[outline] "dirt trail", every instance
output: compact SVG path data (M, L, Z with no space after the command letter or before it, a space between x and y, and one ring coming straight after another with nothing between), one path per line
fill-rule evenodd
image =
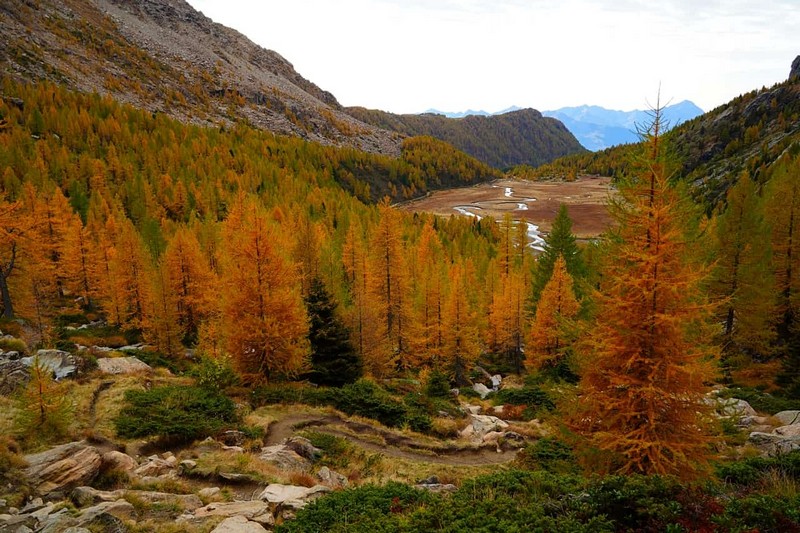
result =
M312 427L316 431L345 438L352 443L366 450L384 454L385 456L405 459L411 461L462 466L501 464L512 461L516 456L517 451L503 451L499 453L493 448L482 448L472 449L447 446L433 446L366 424L346 420L337 416L305 415L291 415L270 424L265 439L266 446L279 444L300 430ZM385 440L386 446L353 435L351 432L359 434L378 436ZM350 431L344 431L335 426L343 426Z

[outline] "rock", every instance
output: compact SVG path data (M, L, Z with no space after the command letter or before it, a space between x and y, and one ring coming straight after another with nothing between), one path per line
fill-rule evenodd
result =
M502 379L501 375L497 374L492 376L491 375L492 390L497 391L502 383Z
M791 68L789 76L789 80L796 80L800 79L800 55L798 55L791 64Z
M498 406L494 406L492 410L495 415L502 415L504 411L505 407L504 405L500 405Z
M180 462L178 466L182 472L189 472L193 470L197 467L197 462L193 460L189 459L185 459Z
M29 466L26 470L26 476L38 493L44 495L57 490L68 490L78 486L88 485L98 474L102 463L102 459L97 449L81 441L64 444L41 453L24 456Z
M343 488L348 486L349 484L347 477L335 471L330 470L327 466L323 466L316 474L317 479L323 484L333 488Z
M39 364L53 372L56 381L74 375L77 371L77 365L75 356L66 351L51 349L39 349L35 356L26 357L19 360L31 368L38 357Z
M310 488L300 486L276 484L269 484L258 497L258 499L287 508L294 510L299 510L309 502L332 490L331 488L321 485L316 485Z
M765 426L769 425L769 417L753 416L744 416L738 421L738 425L742 427Z
M283 470L295 470L306 471L310 469L312 463L291 449L284 445L276 445L263 448L259 457L260 460L273 464Z
M508 443L513 443L517 447L524 447L525 443L525 437L518 433L512 431L508 431L504 433L503 439Z
M499 439L504 436L504 432L491 431L482 436L482 441L487 444L492 443L498 443Z
M454 492L458 489L455 485L451 484L443 484L440 483L436 484L418 484L414 486L419 489L426 490L433 493L447 493Z
M68 529L64 530L64 532L62 533L92 533L91 530L81 527L69 527Z
M34 512L45 507L45 503L41 497L37 497L33 499L20 509L19 514L29 514Z
M772 416L780 421L782 425L789 425L796 424L800 423L800 410L789 410L785 411L781 411Z
M94 506L83 510L78 516L80 525L87 524L93 521L105 513L121 519L132 519L135 514L135 510L132 504L124 500L118 500L111 502L103 502Z
M472 414L479 414L482 410L481 406L478 406L466 404L463 408L467 413Z
M243 484L248 483L255 483L258 481L252 476L247 474L237 473L219 472L218 476L223 479L230 482Z
M269 504L262 501L254 500L252 501L241 501L212 503L200 508L196 509L194 513L195 517L222 516L226 517L239 516L247 519L251 519L269 512Z
M172 472L175 467L175 463L160 458L156 456L149 456L146 463L145 463L135 469L134 472L137 476L148 477L158 477Z
M728 417L733 417L756 416L757 414L747 401L735 398L716 398L716 408L720 415Z
M475 383L473 386L473 390L479 394L481 398L482 399L483 399L492 391L482 383Z
M789 437L773 433L751 432L748 441L767 455L778 455L788 453L795 450L800 449L800 437Z
M137 468L138 464L134 458L127 454L117 451L110 451L103 454L101 458L102 462L101 468L105 471L113 470L129 473L133 472Z
M313 446L309 440L303 437L298 436L294 436L286 440L285 445L302 457L311 461L318 459L322 454L323 451Z
M484 435L492 431L498 431L510 427L508 423L494 416L486 415L477 415L473 414L470 415L472 428L473 427L475 436L482 439Z
M219 440L224 444L228 446L241 446L245 443L246 438L245 434L241 431L235 430L229 430L224 432L219 436Z
M240 446L231 446L223 445L222 448L223 451L227 451L237 453L244 453L244 449Z
M266 533L267 531L261 524L250 521L246 518L239 516L227 518L216 527L211 533Z
M107 358L101 358L97 359L98 368L102 372L108 374L131 374L141 372L151 372L153 367L151 367L134 356L127 357Z
M221 489L218 487L207 487L198 491L198 496L205 500L210 500L215 499L221 497Z
M0 362L0 395L6 395L10 394L19 387L26 385L30 380L30 371L28 365L18 360L7 360L5 359Z
M121 489L113 491L103 491L95 489L91 487L79 487L72 492L72 499L77 505L84 506L93 504L99 502L111 502L123 499L129 495L149 504L164 503L175 504L179 505L185 510L191 511L204 506L199 496L192 494L176 494L153 491L133 490Z
M800 423L778 427L774 431L774 433L780 435L787 437L795 437L800 438Z

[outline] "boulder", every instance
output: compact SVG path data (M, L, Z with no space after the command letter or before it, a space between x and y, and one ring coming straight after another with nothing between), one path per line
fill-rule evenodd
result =
M79 487L73 491L72 498L75 503L82 506L93 504L97 502L111 502L123 499L127 496L132 496L146 503L153 504L159 503L176 504L180 506L185 510L191 511L202 507L203 503L198 495L190 494L177 494L152 491L119 489L114 491L103 491L95 489L91 487Z
M774 429L773 433L786 437L791 437L800 438L800 423L778 427Z
M147 461L133 471L135 475L145 477L157 477L172 473L174 470L176 465L176 461L165 460L154 455L147 458Z
M98 368L103 373L116 375L119 374L131 374L141 372L151 372L152 368L133 355L128 357L106 358L101 358L97 359Z
M295 470L306 471L310 469L311 465L310 461L300 455L285 445L276 445L263 448L258 459L272 464L283 470Z
M471 425L474 431L474 436L478 437L482 439L484 435L492 431L498 431L503 430L509 427L508 423L494 416L486 415L475 415L470 415L471 421Z
M335 471L331 470L326 466L322 466L316 474L317 479L323 484L332 488L343 488L348 486L349 484L347 477Z
M221 489L218 487L206 487L198 491L198 496L203 499L207 501L217 499L221 497Z
M775 414L774 417L780 421L782 425L787 425L800 424L800 410L788 410L786 411L782 411Z
M266 533L268 530L264 528L261 524L251 521L244 517L240 516L234 516L226 519L218 525L211 533Z
M322 456L322 452L323 451L313 446L309 440L303 437L297 436L293 436L286 440L285 445L290 449L302 457L312 462Z
M251 501L217 502L195 509L194 516L199 518L203 517L216 516L230 517L237 516L248 519L252 519L259 516L270 513L269 504L262 501L255 500Z
M473 390L480 395L481 399L483 399L492 391L485 385L481 383L475 383L473 386Z
M735 398L716 398L716 408L721 416L730 417L735 417L756 416L757 414L747 401Z
M99 472L102 462L101 457L97 449L82 441L64 444L41 453L24 456L29 466L26 470L26 476L38 493L44 495L57 490L61 491L80 486L89 485Z
M482 410L481 406L477 406L468 404L463 405L463 409L466 413L471 414L479 414Z
M502 379L501 375L497 374L491 376L492 390L497 391L502 383Z
M269 484L257 498L266 501L273 505L294 510L298 510L302 508L309 502L320 497L324 494L331 491L331 488L323 485L316 485L310 488L300 486L276 484Z
M29 366L18 360L4 359L0 361L0 395L6 395L10 394L19 387L27 384L30 380L30 373Z
M107 514L117 518L125 520L134 518L135 513L135 509L132 504L124 500L119 500L111 502L103 502L83 510L78 517L80 526L94 521L103 515Z
M789 76L789 80L800 80L800 55L798 55L791 64L791 68Z
M53 349L39 349L35 356L26 357L19 360L31 368L38 357L39 364L54 373L56 381L74 375L77 371L77 363L74 355L64 351Z
M236 430L229 430L224 432L219 436L219 440L225 445L230 446L242 446L246 439L246 435L242 431Z
M134 458L122 452L113 450L103 454L101 458L102 462L102 468L104 471L113 470L129 473L133 472L138 466L138 464Z
M752 432L749 436L749 442L760 450L766 455L778 455L788 453L795 450L800 449L800 437L789 437L774 433Z

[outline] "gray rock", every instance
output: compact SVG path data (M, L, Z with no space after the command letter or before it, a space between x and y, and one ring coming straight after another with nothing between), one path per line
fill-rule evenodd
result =
M471 421L471 425L474 431L474 436L482 439L484 435L492 431L500 431L509 427L508 423L494 416L486 415L477 415L474 414L470 415Z
M217 526L211 533L265 533L268 531L261 524L251 521L244 517L238 516L234 516L226 519Z
M473 386L473 390L479 394L481 398L482 399L483 399L492 391L482 383L475 383Z
M294 436L286 440L285 445L302 457L311 461L318 459L322 454L323 451L313 446L309 440L303 437L298 436Z
M135 469L134 472L137 476L148 477L158 477L173 472L175 468L175 461L171 462L160 458L156 456L150 456L145 463Z
M271 504L277 505L294 510L299 510L309 502L332 490L331 488L323 485L316 485L310 488L300 486L276 484L269 484L258 497L259 500L264 500Z
M343 488L348 486L349 484L347 477L335 471L331 470L326 466L322 466L316 474L317 479L323 484L333 488Z
M791 64L791 68L789 76L789 80L796 80L800 79L800 55L798 55Z
M774 417L781 421L781 425L789 425L796 424L800 423L800 410L789 410L785 411L782 411L775 414Z
M18 360L4 359L0 361L0 395L6 395L10 394L18 388L27 384L30 380L30 371L29 366Z
M48 350L42 349L37 351L36 355L19 359L30 368L38 357L39 364L53 373L56 381L74 375L77 371L77 365L75 356L67 352L53 349Z
M434 493L449 493L454 492L458 489L455 485L451 484L446 484L437 483L433 484L419 484L415 485L416 488L428 491Z
M306 471L310 469L311 465L310 461L301 456L293 450L284 445L276 445L263 448L259 457L260 460L273 464L283 470L295 470Z
M219 439L224 445L231 446L241 446L245 443L246 438L245 434L241 431L235 430L229 430L224 432L220 435Z
M502 383L502 379L501 375L497 374L492 376L491 375L492 390L497 391Z
M122 452L116 451L110 451L102 454L102 467L103 471L114 470L130 473L134 471L138 466L138 464L134 458Z
M757 414L747 401L735 398L716 398L716 408L720 415L727 417L735 417L756 416Z
M793 424L779 427L774 430L774 433L786 437L793 437L800 438L800 423L796 423L798 424Z
M778 455L788 453L795 450L800 449L800 437L789 437L773 433L751 432L748 439L750 443L767 455Z
M151 372L153 367L151 367L134 356L128 357L106 358L97 358L98 367L101 372L114 375L123 374L131 374L141 372Z
M236 473L220 472L217 475L221 478L232 483L237 483L241 484L250 483L255 483L259 481L249 474Z
M79 486L89 485L99 472L102 461L98 450L82 441L64 444L43 452L24 456L29 466L26 470L26 476L38 493L44 495L54 491L64 491Z
M198 491L198 496L203 499L208 500L215 499L221 497L221 489L218 487L206 487Z
M135 490L121 489L113 491L103 491L95 489L91 487L79 487L73 491L72 496L73 501L78 505L83 506L90 505L99 502L112 502L123 499L127 496L132 496L142 501L150 504L163 503L176 504L180 506L185 510L192 511L204 505L199 496L192 494L177 494L152 491Z

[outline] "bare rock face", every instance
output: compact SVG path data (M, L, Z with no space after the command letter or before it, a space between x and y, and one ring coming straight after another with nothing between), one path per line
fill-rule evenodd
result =
M134 471L138 466L138 464L134 458L124 453L117 451L110 451L102 454L102 466L103 470L115 470L130 473Z
M269 530L266 529L260 524L256 522L250 521L246 518L241 516L234 516L226 519L217 526L211 533L265 533Z
M310 469L311 465L309 461L285 445L276 445L263 448L259 457L260 460L273 464L283 470L295 470L306 471Z
M222 516L227 517L242 517L248 519L252 519L270 513L268 504L262 501L252 501L216 502L195 510L194 517Z
M800 79L800 55L798 55L792 63L789 78L789 80L796 80Z
M99 472L102 462L101 456L97 449L82 441L64 444L40 453L26 456L25 458L29 465L26 471L26 475L36 489L38 493L43 495L57 490L61 491L70 489L80 486L89 485Z
M116 375L119 374L130 374L140 372L148 372L153 371L151 367L134 356L128 357L106 358L101 358L97 360L99 370L104 373Z

